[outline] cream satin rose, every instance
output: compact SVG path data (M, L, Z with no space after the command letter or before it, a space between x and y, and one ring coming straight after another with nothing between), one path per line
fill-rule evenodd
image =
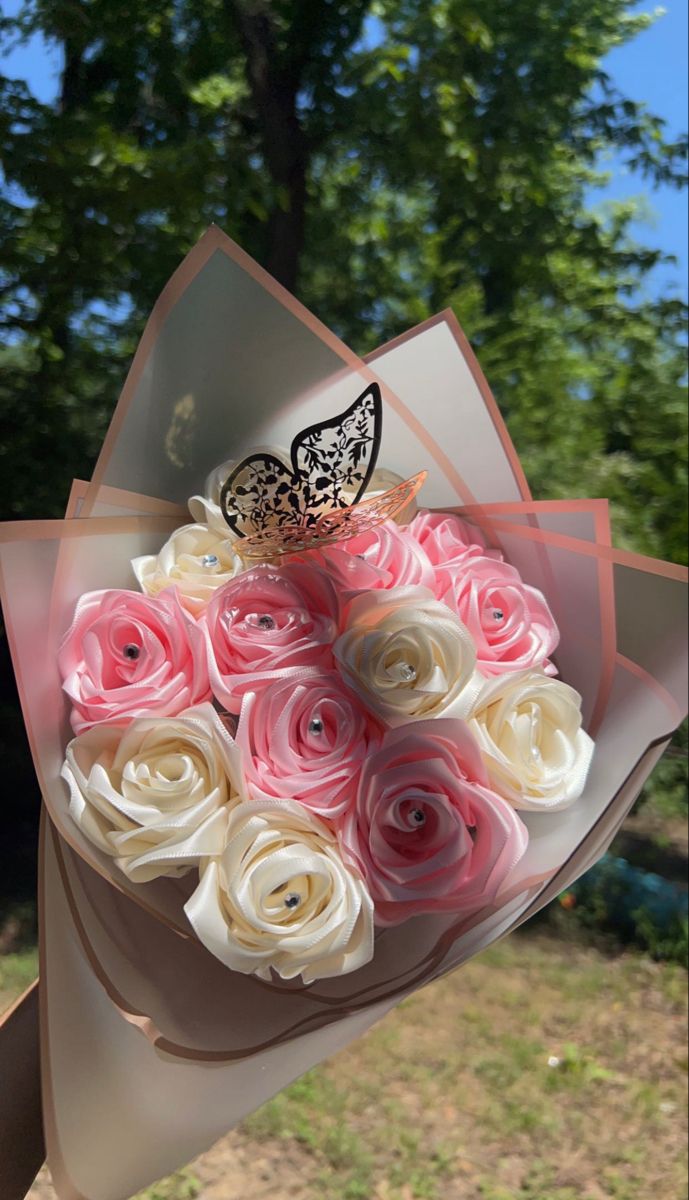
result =
M105 722L124 722L146 715L172 716L193 705L209 699L210 691L202 631L191 616L182 606L175 590L169 589L156 598L125 590L114 589L86 593L78 601L72 623L60 646L58 660L64 689L72 702L71 724L77 733L95 724Z
M194 495L188 501L188 507L194 522L206 525L209 530L221 538L227 538L231 536L231 532L220 507L220 495L223 486L238 460L228 460L216 468L210 473L205 482L203 495Z
M581 725L581 696L572 688L538 670L517 675L502 676L488 682L481 693L469 724L480 748L492 787L518 809L537 811L558 811L571 805L583 792L595 745Z
M220 856L201 865L200 883L184 908L196 934L208 950L231 969L270 981L272 971L287 981L301 975L307 985L317 979L346 974L366 964L373 955L373 904L359 873L343 863L335 836L324 823L295 801L276 801L271 804L254 802L239 805L230 815L226 847Z
M509 804L490 789L479 751L464 721L440 718L387 732L380 750L368 759L363 770L356 805L344 816L339 833L345 858L360 867L374 902L376 923L390 926L422 913L454 912L468 915L491 903L527 848L527 830Z
M223 515L219 504L202 495L196 495L189 498L188 503L188 508L195 524L205 527L210 533L215 535L220 540L231 538L232 533Z
M169 719L147 718L136 720L127 726L98 725L76 737L68 746L61 774L70 791L69 814L89 841L110 856L133 883L144 883L160 876L181 876L204 857L220 853L225 841L228 808L245 798L239 750L210 704L202 704Z
M244 697L237 732L237 741L242 751L250 798L297 800L315 813L331 819L340 816L354 800L361 770L366 758L380 743L382 730L358 698L346 688L336 671L302 672L297 681L289 677Z
M181 603L195 616L203 612L216 589L229 581L245 567L226 528L226 537L220 537L204 524L185 525L176 530L157 555L141 556L132 561L132 566L141 590L152 597L172 586L176 587Z
M468 631L456 615L426 588L407 587L368 592L357 596L346 611L345 630L335 643L333 652L342 675L371 708L390 725L442 715L464 716L471 710L482 682L475 671L476 652Z

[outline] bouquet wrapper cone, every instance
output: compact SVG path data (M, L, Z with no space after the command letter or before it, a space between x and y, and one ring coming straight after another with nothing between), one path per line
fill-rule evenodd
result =
M9 1010L0 1017L0 1195L10 1198L23 1197L28 1190L45 1157L41 1108L38 1007L38 983L34 982Z
M19 1034L16 1013L0 1028L0 1065L36 1048L35 1011L39 1008L42 1108L49 1165L60 1200L122 1200L195 1156L287 1083L361 1034L407 994L461 963L528 917L602 855L686 710L686 571L612 548L606 501L534 502L489 388L452 313L442 314L361 361L218 230L212 228L183 262L161 296L146 327L91 482L75 483L66 520L12 524L0 528L0 565L4 611L31 746L45 806L41 832L39 1002L26 998ZM571 809L557 815L523 814L531 836L527 852L491 908L461 920L448 915L422 917L378 933L373 961L352 975L315 983L274 986L227 970L198 944L182 910L193 883L166 879L134 888L71 824L59 771L70 730L55 657L78 596L91 589L135 586L129 559L156 550L185 517L185 504L214 466L262 444L288 445L297 429L346 407L373 379L381 384L385 408L380 464L403 475L428 470L421 504L458 511L478 524L529 582L545 591L562 633L557 661L561 677L582 694L585 725L598 742L585 794ZM32 1157L1 1142L0 1177L11 1181L3 1196L18 1196ZM36 1123L35 1094L14 1084L2 1101L15 1125Z

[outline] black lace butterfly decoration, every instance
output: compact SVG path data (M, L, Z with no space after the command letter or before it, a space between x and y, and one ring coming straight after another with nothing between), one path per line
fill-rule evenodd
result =
M379 384L373 382L342 414L302 430L292 441L289 457L278 452L256 452L241 460L232 470L221 491L220 502L224 518L242 544L238 548L248 558L270 557L349 538L400 512L422 485L425 472L358 503L366 490L375 469L381 439L382 423L382 402Z

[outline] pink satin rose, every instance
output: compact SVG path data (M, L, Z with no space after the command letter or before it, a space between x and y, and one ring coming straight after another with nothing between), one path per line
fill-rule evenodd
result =
M500 551L488 549L481 530L454 514L420 510L408 525L408 535L416 540L435 569L435 593L441 597L449 585L448 569L466 564L469 559L482 556L502 560Z
M71 725L77 734L104 721L122 723L141 717L155 715L171 717L210 698L209 682L202 630L181 605L175 589L171 588L154 598L126 590L106 590L87 593L78 601L73 622L60 647L58 661L65 691L73 703Z
M348 598L356 592L374 589L385 589L405 585L420 585L433 589L435 585L435 575L432 565L418 542L408 534L407 530L390 519L357 536L314 552L309 552L307 557L299 556L299 561L315 562L329 573L339 591Z
M379 525L337 546L323 548L323 556L327 566L332 572L341 586L349 590L361 590L373 588L388 588L410 585L421 585L432 589L434 585L434 573L432 565L422 547L408 532L393 521L387 520Z
M301 672L297 680L287 677L243 698L237 733L237 742L242 751L248 790L251 799L273 799L296 800L316 813L327 818L338 817L354 800L362 767L367 756L379 747L383 731L358 699L344 686L336 671Z
M375 905L375 920L378 925L395 925L421 913L455 912L467 915L489 905L526 850L528 830L507 802L490 790L480 752L464 722L442 717L387 732L380 750L368 759L362 773L356 807L345 815L339 831L344 856L360 869Z
M338 632L339 604L334 585L326 573L317 567L299 563L288 563L280 567L261 565L247 570L215 592L202 621L205 633L210 681L213 694L230 712L239 713L242 695L306 668L332 666L332 644Z
M507 671L518 671L533 667L541 667L549 674L556 674L556 669L548 659L559 643L559 631L545 598L539 590L524 583L518 571L508 564L486 557L473 557L449 573L448 586L441 599L456 612L469 631L476 645L478 669L485 675L494 675Z

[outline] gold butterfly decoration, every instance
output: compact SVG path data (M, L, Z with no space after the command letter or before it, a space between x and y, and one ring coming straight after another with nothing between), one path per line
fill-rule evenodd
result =
M224 518L242 543L239 548L244 558L266 559L353 538L401 512L422 486L427 474L424 470L388 490L361 500L373 475L380 445L382 424L382 402L379 384L373 383L340 415L308 427L294 437L289 455L276 452L253 453L235 465L221 490L220 503Z

